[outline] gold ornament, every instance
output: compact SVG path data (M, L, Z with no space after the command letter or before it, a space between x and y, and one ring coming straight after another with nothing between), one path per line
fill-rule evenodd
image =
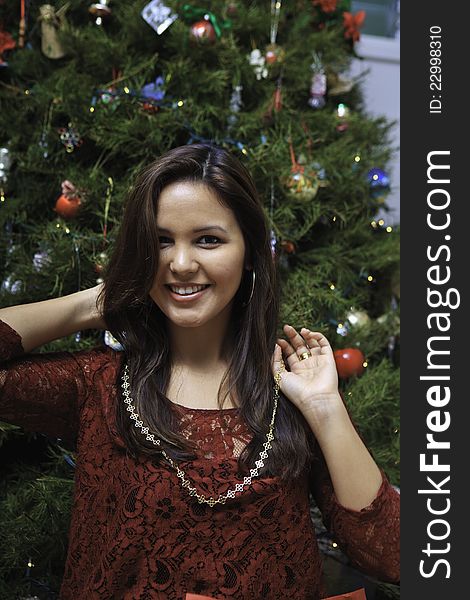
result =
M314 199L319 189L328 185L326 180L319 177L317 171L310 166L305 167L297 163L296 167L293 167L290 174L286 180L285 184L288 189L288 194L291 198L306 201Z
M108 262L108 256L106 252L100 252L96 259L95 260L95 271L99 274L100 274L104 271L106 266Z
M38 19L41 23L41 49L44 55L51 59L60 59L66 55L59 38L59 33L63 31L66 24L65 14L69 7L69 3L67 3L56 10L54 6L47 4L40 6L40 15Z
M351 306L351 310L346 314L346 319L348 320L352 327L361 327L368 324L370 321L370 317L366 312L357 310L352 307Z
M303 170L296 170L298 171L293 171L287 179L286 184L290 196L296 199L303 200L312 200L317 194L319 187L319 182L318 178L307 175Z
M308 201L313 199L317 193L319 188L328 185L323 176L324 172L320 175L313 167L313 163L308 165L306 156L302 153L296 158L292 140L289 138L289 148L291 160L291 168L290 175L285 179L284 183L288 190L288 194L291 198Z
M334 72L328 72L327 77L328 95L332 96L337 95L341 95L350 91L354 85L354 81L346 78L343 78L338 74Z

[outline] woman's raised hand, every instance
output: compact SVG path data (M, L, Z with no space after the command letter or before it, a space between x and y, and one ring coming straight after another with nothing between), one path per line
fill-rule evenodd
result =
M332 349L329 342L322 333L303 328L298 333L294 327L286 324L283 329L288 339L279 338L273 355L272 366L274 375L281 368L280 389L291 402L296 405L303 414L318 411L325 414L330 406L336 405L338 401L342 403L338 388L338 375ZM289 370L282 370L282 361L287 363ZM310 355L302 360L301 355L307 351Z
M0 308L0 319L7 323L20 335L23 348L25 352L29 352L33 349L55 340L72 334L85 329L108 329L102 315L100 299L98 297L103 284L64 296L31 303Z

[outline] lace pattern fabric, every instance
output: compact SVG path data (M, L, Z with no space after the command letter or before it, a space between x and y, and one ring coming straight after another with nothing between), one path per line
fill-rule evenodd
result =
M19 335L0 320L0 419L32 430L75 441L77 460L68 552L59 599L152 599L181 600L188 591L220 598L318 600L325 595L321 582L322 564L310 515L309 492L313 495L337 541L360 569L385 580L398 579L398 495L385 478L374 503L357 513L338 504L320 449L309 471L288 487L275 477L257 477L245 491L223 505L207 506L188 496L171 467L145 456L131 457L116 429L117 376L123 356L107 347L71 353L64 352L24 355ZM251 437L237 409L215 410L192 409L176 405L182 434L197 442L197 458L180 465L205 496L224 494L237 480L238 456Z
M179 429L182 435L196 444L202 456L209 460L215 458L214 447L223 448L226 458L233 458L237 459L252 437L246 426L239 418L237 408L219 410L215 409L197 409L175 405L175 409L180 415ZM197 417L198 415L207 417L203 419Z

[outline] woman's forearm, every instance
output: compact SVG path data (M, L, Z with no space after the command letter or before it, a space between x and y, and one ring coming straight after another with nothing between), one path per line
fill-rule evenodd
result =
M338 397L330 401L333 406L329 413L323 415L320 422L316 414L304 414L320 446L326 462L338 502L344 507L358 511L367 506L374 500L380 488L382 481L381 472L354 427L341 398L338 393Z
M8 307L0 309L0 318L16 331L21 337L24 350L28 352L53 340L67 336L81 330L96 328L105 328L105 324L96 305L100 285L65 296L32 303Z

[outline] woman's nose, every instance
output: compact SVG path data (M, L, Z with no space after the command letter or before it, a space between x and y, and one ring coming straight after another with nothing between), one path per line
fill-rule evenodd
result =
M187 271L192 272L196 270L198 266L196 261L190 248L183 246L177 247L175 246L173 250L172 254L170 258L170 270L177 272L185 272Z

